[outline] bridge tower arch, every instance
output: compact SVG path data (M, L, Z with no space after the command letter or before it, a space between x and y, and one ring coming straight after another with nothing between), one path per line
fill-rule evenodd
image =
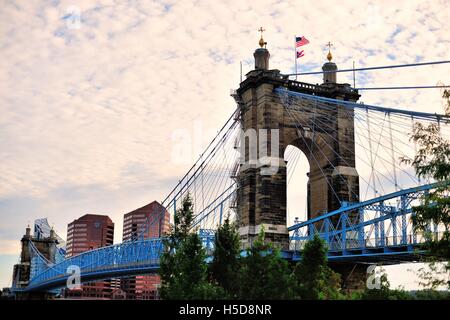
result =
M235 92L238 103L243 134L241 138L241 163L237 178L238 185L237 196L237 212L240 237L244 247L249 247L262 228L265 232L265 239L284 249L289 249L289 240L287 226L287 199L286 162L283 155L288 145L292 145L300 149L307 157L310 167L308 187L308 219L312 218L340 207L342 202L359 202L359 178L355 167L354 120L352 110L330 105L329 108L317 108L313 102L297 102L294 109L289 98L275 89L280 88L292 91L348 101L357 101L360 95L347 84L336 84L337 65L330 60L323 64L324 75L322 84L316 85L290 80L276 69L269 69L270 52L262 46L254 51L255 69L246 74L246 78ZM249 130L256 133L256 142L246 138ZM252 160L256 153L257 161Z
M284 154L284 158L287 163L287 185L286 189L287 195L287 225L294 225L296 220L298 222L307 220L307 211L308 207L307 200L307 194L308 186L307 188L308 177L310 169L308 160L303 152L298 148L292 145L286 147Z

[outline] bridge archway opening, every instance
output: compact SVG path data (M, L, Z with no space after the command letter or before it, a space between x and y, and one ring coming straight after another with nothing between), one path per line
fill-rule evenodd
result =
M308 160L303 152L297 147L293 145L288 145L285 150L284 155L284 159L287 163L286 180L286 193L287 201L286 205L287 211L287 225L290 226L294 224L295 218L299 218L299 221L304 221L308 220L308 195L307 197L308 190L307 186L308 182L308 175L310 168Z

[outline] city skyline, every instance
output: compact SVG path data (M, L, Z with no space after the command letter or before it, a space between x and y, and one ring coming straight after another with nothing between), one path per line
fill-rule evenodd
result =
M23 239L30 239L40 250L44 250L48 260L59 262L64 258L69 259L78 255L83 255L87 252L114 245L114 222L106 215L86 214L67 224L67 240L62 239L49 224L46 218L41 218L34 221L33 233L28 225L21 241L22 246L20 263L14 265L12 278L17 282L26 277L28 265L25 257L29 255L28 250L29 242ZM114 299L151 300L157 299L160 282L159 275L143 275L120 278L113 278L101 281L91 281L83 283L81 287L63 288L60 293L64 299L98 299L105 300ZM127 242L141 238L159 238L170 231L169 212L155 200L151 203L124 214L123 219L123 234L122 241ZM53 250L57 249L55 256L51 258Z

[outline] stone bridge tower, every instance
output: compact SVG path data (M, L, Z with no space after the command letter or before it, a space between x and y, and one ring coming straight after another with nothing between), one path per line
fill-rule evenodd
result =
M29 284L31 273L32 255L31 253L30 242L32 242L38 251L50 262L55 262L56 251L58 242L56 234L53 228L50 232L50 236L46 238L36 238L32 236L30 227L28 226L21 240L21 249L20 262L13 267L13 288L23 289ZM53 293L41 292L35 292L31 293L23 292L16 292L15 295L17 300L38 299L48 299L52 297Z
M289 103L284 95L273 91L277 88L313 95L348 101L357 101L360 95L347 84L337 84L337 65L333 63L331 53L327 57L329 61L323 65L324 74L322 85L317 85L293 81L282 75L279 70L269 68L270 55L261 36L260 47L254 52L255 69L246 74L246 78L236 91L235 98L238 102L241 116L241 126L245 134L240 138L241 150L241 164L238 174L237 209L240 236L244 247L250 246L253 240L264 226L266 241L271 242L284 249L289 246L286 222L287 195L286 164L284 153L287 146L292 145L300 149L308 160L310 168L308 186L308 218L313 218L325 212L339 208L341 201L354 202L358 201L359 189L359 178L355 167L354 148L354 119L352 110L330 105L327 109L315 107L314 102L297 102L296 109L288 109ZM269 162L278 169L272 173L264 172L264 164ZM256 132L257 142L252 142L250 131ZM320 122L311 120L314 116L324 125L312 125ZM252 161L254 154L258 155L258 161ZM261 151L267 155L261 159Z

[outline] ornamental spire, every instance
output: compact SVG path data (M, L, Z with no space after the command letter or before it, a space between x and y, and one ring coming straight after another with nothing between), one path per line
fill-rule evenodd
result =
M333 57L331 53L331 47L334 45L329 41L327 44L328 47L328 51L327 58L330 63Z
M262 28L264 27L260 27L258 30L261 34L261 39L260 37L259 44L261 48L262 48L268 43L264 41L263 36L263 32L266 30Z

